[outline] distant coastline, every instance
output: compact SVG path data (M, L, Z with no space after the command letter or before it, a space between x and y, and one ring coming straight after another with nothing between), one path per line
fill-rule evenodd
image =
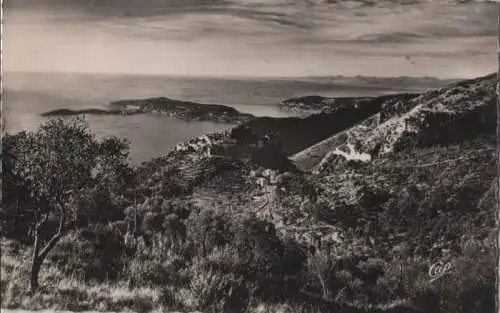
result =
M153 98L135 100L122 100L111 102L108 109L98 109L94 108L88 109L57 109L42 113L41 116L47 117L80 115L84 114L99 115L116 115L155 114L165 115L188 121L209 121L221 123L227 123L238 124L250 121L256 117L252 115L240 112L232 107L216 104L203 104L172 99L163 97Z
M283 100L275 99L274 106L279 111L292 113L298 117L302 117L324 113L331 113L344 107L356 106L360 102L369 100L382 95L376 92L372 95L368 94L353 96L348 95L353 88L360 88L364 90L382 90L384 85L387 94L408 93L418 93L425 90L441 88L456 80L444 80L428 77L400 77L382 78L358 76L354 77L334 76L326 77L288 78L268 78L267 81L303 81L303 83L312 85L309 95L301 92L296 96ZM111 116L149 114L164 115L186 121L207 121L226 124L240 124L248 122L256 118L253 114L244 113L228 105L200 103L163 97L154 97L139 99L127 99L110 102L107 108L59 108L40 113L44 117L57 117L81 115L106 115ZM344 96L329 96L324 91L326 86L342 88ZM226 99L219 102L215 99L214 103L232 103L233 99ZM265 78L253 78L258 81ZM239 78L232 78L233 83ZM229 78L219 78L224 80ZM269 99L261 99L265 101Z

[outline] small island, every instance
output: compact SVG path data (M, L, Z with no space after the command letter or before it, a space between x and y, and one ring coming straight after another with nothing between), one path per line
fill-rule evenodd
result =
M55 116L69 116L86 114L93 115L117 115L123 113L121 112L116 111L101 109L94 108L91 108L87 109L56 109L46 112L45 112L40 115L46 117ZM140 113L138 112L126 112L127 115Z
M203 104L172 99L164 97L153 98L134 100L122 100L111 102L108 109L78 109L74 110L70 109L58 109L49 111L41 114L41 116L66 116L86 114L99 115L123 115L146 114L154 113L169 116L188 121L209 121L222 123L239 124L247 122L255 118L253 115L240 112L232 107L216 104Z

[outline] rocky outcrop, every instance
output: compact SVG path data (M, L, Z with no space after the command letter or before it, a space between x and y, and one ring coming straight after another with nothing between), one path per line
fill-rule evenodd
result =
M259 117L239 126L251 129L253 133L260 136L264 136L268 134L273 134L280 140L282 153L288 156L295 154L331 136L354 126L366 119L381 111L386 100L394 97L399 98L403 98L412 97L413 95L404 94L400 95L387 96L365 100L355 101L350 102L346 100L344 104L334 107L329 114L324 112L301 118L299 117L281 118Z
M434 145L444 145L462 141L484 133L490 133L494 131L496 123L496 113L495 109L496 99L495 91L496 85L496 75L489 75L484 77L453 84L448 87L428 92L411 99L388 104L376 115L370 119L372 123L358 125L348 130L343 134L345 141L331 149L316 168L319 172L335 163L335 159L344 154L368 154L371 158L388 153L400 151L414 147L426 147Z
M309 171L319 163L329 152L333 151L338 147L347 142L350 137L356 136L361 138L371 130L377 127L392 116L404 111L406 108L408 101L418 96L418 94L396 94L377 97L361 101L353 107L361 108L365 106L371 108L370 112L375 112L369 116L362 114L356 124L351 127L347 128L335 133L331 136L297 153L290 156L290 158L301 170ZM329 116L335 117L338 111L332 111Z

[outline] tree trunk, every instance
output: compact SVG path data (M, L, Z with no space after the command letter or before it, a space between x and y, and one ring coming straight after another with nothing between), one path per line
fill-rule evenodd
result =
M40 270L41 268L41 264L42 264L39 259L34 259L32 265L31 269L30 284L30 289L31 293L35 293L38 289L39 287L39 283L38 279Z
M64 209L61 204L60 210L60 214L58 231L53 236L41 250L40 238L41 230L46 223L48 219L48 215L45 216L42 221L37 223L35 230L35 238L34 247L31 270L30 281L30 292L35 293L39 287L39 283L38 279L42 264L45 259L49 253L55 246L62 237L64 224L66 219Z
M56 233L46 245L40 253L40 245L38 239L38 232L35 241L35 245L32 262L31 271L30 286L30 290L32 293L36 292L39 287L38 277L43 263L48 254L55 246L62 236L61 233Z
M38 278L40 269L41 268L41 264L39 261L40 242L39 241L39 231L38 226L36 230L35 228L35 236L34 249L33 253L31 269L30 282L30 293L34 293L38 290L39 286Z

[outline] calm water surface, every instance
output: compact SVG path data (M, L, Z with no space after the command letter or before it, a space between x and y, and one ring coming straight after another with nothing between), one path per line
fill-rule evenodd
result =
M170 98L195 102L224 104L235 108L242 112L260 116L284 117L293 115L277 109L276 104L288 98L313 94L329 96L352 96L384 93L384 91L361 87L341 88L328 84L302 81L192 78L130 75L72 74L24 73L13 73L9 72L4 74L3 89L3 111L5 115L5 130L11 133L26 129L36 129L45 118L40 117L40 113L59 108L106 108L109 102L121 99L127 99L165 96ZM85 116L92 130L99 137L114 135L128 138L131 142L131 161L135 164L165 153L179 143L206 133L229 128L235 125L207 122L188 122L169 117L152 115L114 116Z

